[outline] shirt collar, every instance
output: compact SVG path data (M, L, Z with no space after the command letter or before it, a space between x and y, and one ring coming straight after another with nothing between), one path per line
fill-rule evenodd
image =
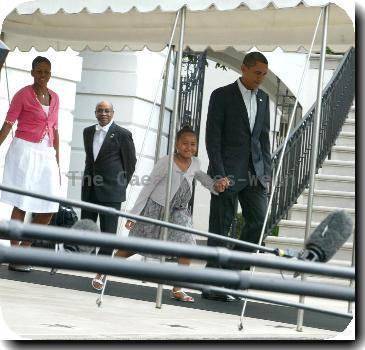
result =
M237 80L237 82L238 86L242 94L243 95L244 95L249 92L251 92L251 91L255 93L255 95L257 95L258 89L259 88L253 89L255 90L250 90L245 87L241 81L239 77Z
M95 125L95 130L98 131L105 131L103 132L107 133L110 127L113 122L113 120L111 120L107 125L103 126L102 126L98 124Z

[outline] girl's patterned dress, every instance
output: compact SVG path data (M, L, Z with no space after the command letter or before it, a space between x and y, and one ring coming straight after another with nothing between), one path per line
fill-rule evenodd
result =
M172 199L170 206L170 222L179 225L187 227L192 227L192 217L188 205L190 199L192 195L189 185L186 179L184 178L177 192ZM136 237L154 239L159 239L162 231L162 227L153 224L137 221L129 233L129 237ZM164 212L164 207L155 202L150 197L140 215L143 216L156 219L163 220ZM191 244L196 244L195 240L192 234L176 230L169 229L167 240L170 241Z

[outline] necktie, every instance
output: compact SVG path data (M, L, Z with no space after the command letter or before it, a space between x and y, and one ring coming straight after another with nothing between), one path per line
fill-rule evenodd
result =
M97 133L94 135L93 150L94 155L94 159L95 161L97 157L102 145L105 138L105 136L107 132L107 128L105 127L103 127L98 124L97 124L95 128Z
M98 124L97 123L95 127L96 131L102 131L106 132L107 131L107 127L106 126L102 126Z

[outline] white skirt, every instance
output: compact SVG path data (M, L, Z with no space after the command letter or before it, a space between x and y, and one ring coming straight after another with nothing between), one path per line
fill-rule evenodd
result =
M5 185L37 193L53 196L60 196L59 170L57 165L55 149L53 147L49 147L44 143L37 143L29 142L19 138L14 137L11 143L6 156L2 184ZM26 212L41 213L48 213L57 212L59 207L58 203L4 191L1 192L1 201L16 207Z

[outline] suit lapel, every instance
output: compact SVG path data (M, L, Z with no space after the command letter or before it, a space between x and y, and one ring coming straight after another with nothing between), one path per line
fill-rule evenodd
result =
M262 125L262 120L264 116L263 111L263 100L262 95L260 90L258 90L256 97L257 106L257 110L254 127L252 133L253 134L254 134L259 132Z
M240 89L239 89L237 81L233 83L233 92L238 105L239 105L239 111L245 123L248 128L248 130L251 130L250 127L247 110L241 93Z
M106 148L109 142L110 144L111 140L111 136L114 132L115 124L114 121L110 126L103 142L99 151L97 158L95 160L96 162L102 153Z
M86 134L85 147L88 149L84 150L91 156L91 159L94 159L93 148L93 140L95 132L95 125L91 127L90 127Z

